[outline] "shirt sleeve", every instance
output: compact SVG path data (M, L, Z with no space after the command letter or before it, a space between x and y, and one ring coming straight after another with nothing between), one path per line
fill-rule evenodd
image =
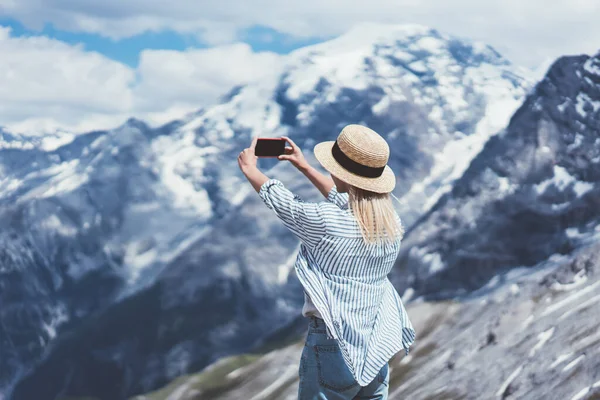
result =
M327 199L327 201L329 201L341 207L348 203L349 197L348 193L338 193L336 185L334 185L328 194Z
M325 234L325 222L320 208L318 203L305 202L301 197L293 193L284 186L282 182L276 179L268 179L261 187L258 193L267 206L274 211L277 216L284 224L288 228L305 244L311 249L317 245Z

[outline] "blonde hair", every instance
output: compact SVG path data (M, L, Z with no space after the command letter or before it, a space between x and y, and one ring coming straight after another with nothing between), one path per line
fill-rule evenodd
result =
M347 184L349 197L349 207L356 218L361 230L362 236L367 244L381 244L386 241L393 242L404 237L405 230L395 210L389 193L378 193L366 190Z

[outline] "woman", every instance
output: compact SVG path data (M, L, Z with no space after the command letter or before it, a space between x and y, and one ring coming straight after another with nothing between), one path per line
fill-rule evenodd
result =
M374 131L361 125L348 125L339 134L336 141L327 141L317 144L313 151L320 164L332 175L328 178L309 165L298 146L288 137L283 137L291 145L279 159L288 160L308 177L328 201L314 203L305 202L297 195L291 192L278 179L271 179L258 170L254 153L256 137L250 146L240 153L238 160L241 170L265 203L302 242L294 266L298 277L304 288L305 302L302 312L309 320L308 332L300 361L298 399L387 399L389 376L388 360L403 348L407 354L415 338L415 332L399 295L387 277L396 260L404 230L400 219L394 209L389 196L395 185L395 175L388 165L389 147L386 141Z

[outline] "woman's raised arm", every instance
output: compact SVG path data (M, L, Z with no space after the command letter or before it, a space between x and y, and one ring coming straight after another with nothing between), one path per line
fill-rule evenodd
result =
M286 147L286 154L278 157L281 160L288 160L305 175L326 198L335 184L332 178L323 174L309 164L304 157L300 148L288 137L282 136L290 145L292 148Z

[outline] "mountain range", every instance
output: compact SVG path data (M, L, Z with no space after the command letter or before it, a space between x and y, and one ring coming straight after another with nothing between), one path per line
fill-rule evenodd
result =
M101 399L123 399L161 387L179 376L201 370L223 358L278 344L289 353L286 340L301 335L305 328L300 312L304 294L291 266L299 243L262 203L238 169L236 155L256 137L291 136L313 166L312 147L320 141L334 139L345 124L362 123L376 130L390 143L390 166L397 174L398 211L408 229L397 264L390 278L414 313L446 313L447 307L467 313L462 321L452 320L447 332L478 332L483 326L473 316L485 314L472 297L489 299L516 283L507 277L515 270L530 278L522 293L537 293L532 271L553 269L594 291L594 266L588 253L598 239L600 154L600 56L563 57L555 62L541 82L534 82L529 71L515 66L487 45L450 36L420 25L383 26L361 25L339 38L295 51L269 78L232 90L218 103L155 129L133 118L118 129L36 140L0 131L0 335L0 396L16 399L53 399L62 396L91 396ZM260 159L261 169L310 201L321 201L323 197L288 163ZM428 316L418 316L422 341L414 351L425 351L429 329L437 344L446 338ZM588 306L570 314L570 318L585 320L596 297L590 297ZM526 315L528 295L510 301ZM503 301L492 301L485 309L492 320ZM397 394L414 393L397 378ZM526 324L525 333L541 328L543 324ZM594 327L592 317L575 335ZM483 379L471 386L485 395ZM454 343L468 346L467 336ZM293 394L293 376L286 387ZM447 302L460 297L459 306Z

